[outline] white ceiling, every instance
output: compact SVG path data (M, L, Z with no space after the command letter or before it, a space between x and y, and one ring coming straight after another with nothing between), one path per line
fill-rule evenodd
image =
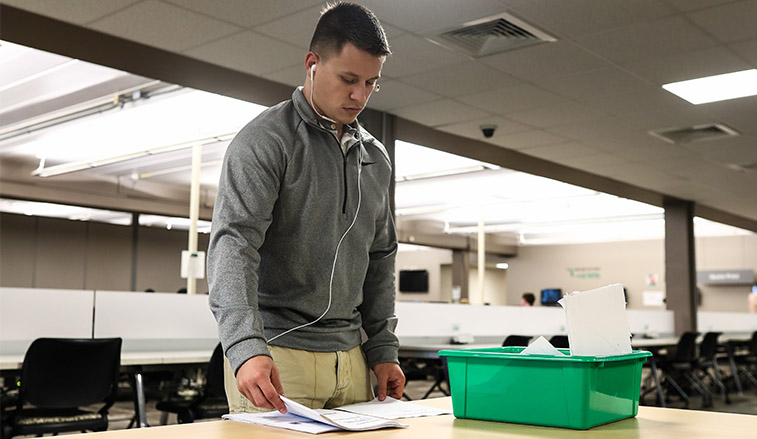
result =
M394 54L385 62L381 91L372 97L369 106L444 131L479 140L721 210L754 220L757 214L757 96L695 106L661 89L663 83L757 67L757 1L697 0L360 0L375 12L386 28ZM231 0L216 2L201 0L80 0L72 3L49 0L0 0L2 3L293 86L300 85L304 78L304 55L323 1L308 0ZM424 38L433 31L503 12L511 13L552 36L558 41L474 59L435 44ZM680 145L669 144L649 134L650 130L718 122L738 130L739 137ZM108 84L124 89L152 83L150 79L114 74ZM6 121L41 112L45 105L30 102L2 115ZM485 122L499 125L492 139L484 139L478 127Z

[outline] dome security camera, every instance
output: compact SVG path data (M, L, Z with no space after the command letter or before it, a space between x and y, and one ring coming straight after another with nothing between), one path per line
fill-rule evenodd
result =
M497 127L497 125L491 124L484 124L479 127L481 130L485 138L492 138Z

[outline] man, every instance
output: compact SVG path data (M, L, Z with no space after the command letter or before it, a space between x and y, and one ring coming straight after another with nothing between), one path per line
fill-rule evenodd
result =
M522 294L522 298L521 305L524 306L533 306L535 301L535 296L533 293L527 292Z
M286 412L281 394L313 408L328 408L373 399L369 368L376 374L378 399L402 396L405 380L397 359L398 343L394 310L394 263L397 244L388 195L392 167L384 147L355 121L377 84L385 58L390 52L384 31L373 13L358 4L340 3L323 11L305 58L306 78L304 86L294 91L291 99L268 109L240 131L230 145L225 158L214 211L208 261L211 308L218 322L220 338L227 358L226 384L231 413L270 408ZM361 328L367 338L361 346Z

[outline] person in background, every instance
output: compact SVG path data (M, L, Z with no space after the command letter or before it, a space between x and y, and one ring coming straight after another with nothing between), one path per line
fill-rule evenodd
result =
M521 304L523 306L533 306L535 301L535 296L532 292L527 292L522 295Z
M226 357L226 389L232 414L262 409L286 411L281 395L313 408L330 408L373 399L370 370L376 375L379 401L389 396L399 399L403 394L405 378L399 365L396 329L394 272L397 241L390 205L391 161L383 145L355 120L375 90L386 57L391 53L384 31L374 14L361 5L340 2L323 10L304 60L305 84L295 90L291 99L267 109L242 129L227 148L214 211L208 255L209 302L218 324L220 337Z

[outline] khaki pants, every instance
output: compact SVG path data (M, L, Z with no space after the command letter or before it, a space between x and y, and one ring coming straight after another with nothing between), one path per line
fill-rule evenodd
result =
M269 346L269 350L279 371L284 394L288 398L312 408L333 408L353 403L369 401L374 397L371 382L370 372L363 351L359 346L348 351L328 352L314 352L273 346ZM238 413L268 411L257 408L238 391L236 380L229 362L225 358L225 385L230 413Z

